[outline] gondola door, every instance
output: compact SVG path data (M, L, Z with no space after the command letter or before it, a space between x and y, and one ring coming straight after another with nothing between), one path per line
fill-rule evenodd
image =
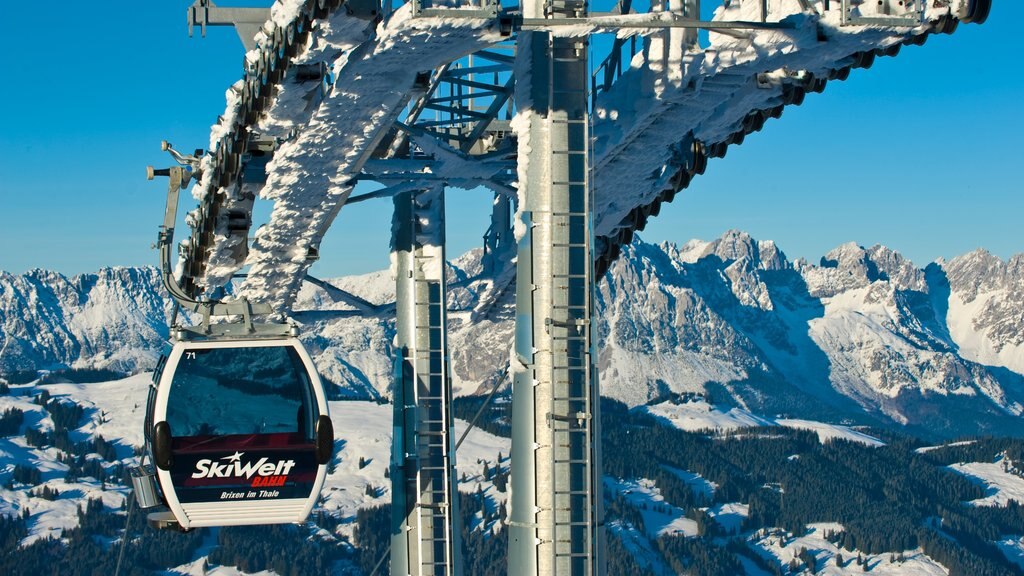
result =
M333 445L333 432L322 386L311 359L297 339L257 341L178 342L170 352L154 398L150 439L158 480L171 511L183 529L197 527L301 522L308 516L323 484Z

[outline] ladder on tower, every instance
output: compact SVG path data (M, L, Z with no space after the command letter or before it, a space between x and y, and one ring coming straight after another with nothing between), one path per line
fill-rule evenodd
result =
M448 381L448 358L446 336L446 318L443 220L438 216L443 214L443 191L429 190L412 194L412 279L414 327L413 370L415 393L415 416L416 500L414 518L418 538L416 558L418 566L409 566L417 576L457 576L461 563L455 560L457 541L454 513L458 508L453 499L459 497L454 489L454 450L451 435L451 393Z
M545 322L550 339L552 393L547 419L550 432L552 481L551 505L553 566L556 574L592 574L595 566L596 502L594 462L595 421L594 416L595 389L591 369L592 260L591 256L590 155L586 40L578 38L553 38L549 52L549 90L551 143L551 187L552 209L549 222L552 227L551 297L550 316ZM585 3L575 0L552 0L545 6L549 14L580 18L586 13ZM559 82L555 79L581 76L578 81Z

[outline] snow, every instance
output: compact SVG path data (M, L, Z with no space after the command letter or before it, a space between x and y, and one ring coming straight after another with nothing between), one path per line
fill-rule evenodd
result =
M749 515L749 505L740 503L724 503L704 510L724 529L727 534L740 533L744 521Z
M839 548L825 539L825 531L841 531L844 527L835 523L809 524L806 534L796 536L780 529L766 529L757 531L748 541L756 553L784 567L797 557L801 549L806 549L815 556L818 570L815 574L827 576L840 576L865 574L865 570L855 562L859 554L866 559L871 574L883 576L944 576L949 573L947 569L927 556L920 549L874 555L863 554L856 550L851 551ZM843 566L838 566L836 562L838 554L843 555ZM890 562L890 557L897 557L897 562ZM898 559L901 553L904 559L902 563Z
M790 428L814 431L818 436L820 442L824 443L831 440L839 439L863 444L873 448L886 445L879 440L849 427L806 420L792 419L780 419L776 421L778 425Z
M919 454L923 454L939 449L947 447L965 446L974 444L978 441L974 440L969 440L965 441L960 441L941 445L921 447L914 451Z
M655 482L649 479L625 480L605 476L604 483L606 489L623 497L642 515L648 538L654 539L662 535L698 536L697 522L685 517L685 511L666 502Z
M650 406L639 408L662 422L682 430L693 432L708 430L724 432L745 428L768 426L775 426L814 431L822 443L837 439L861 443L873 447L884 446L883 442L873 437L846 426L799 419L773 419L753 414L740 408L733 407L726 410L710 404L703 400L692 400L676 404L670 400Z
M249 275L240 292L256 301L269 301L279 306L291 299L309 265L306 247L315 246L334 220L352 190L352 178L359 173L378 137L391 127L405 107L416 73L434 68L501 39L497 31L488 29L489 21L451 18L411 18L411 8L408 4L396 10L383 24L378 32L353 52L363 57L350 58L338 69L334 88L314 115L306 128L279 149L268 166L268 180L261 192L262 197L276 200L270 221L258 230L246 262L250 267ZM422 44L429 41L430 53L421 49Z
M636 526L619 520L613 520L607 524L606 528L610 534L618 537L629 552L640 566L652 570L656 576L669 576L674 573L665 563L659 552L655 551L649 539L639 532Z
M715 491L718 487L717 484L706 479L700 474L679 469L671 466L663 465L663 468L679 478L693 490L695 494L703 496L709 499L713 497Z
M1007 536L994 543L1000 550L1006 558L1024 570L1024 537L1014 536Z
M390 464L393 423L393 409L391 405L362 401L336 401L329 404L335 432L335 446L334 471L327 476L322 494L322 508L343 519L354 519L357 509L390 502L391 482L384 474ZM459 485L460 492L475 493L478 486L492 504L496 506L506 501L508 494L497 491L492 482L482 479L485 462L494 469L499 452L503 457L502 466L507 468L510 451L510 440L492 435L480 429L474 429L455 455L456 475L460 480L465 474L467 481ZM461 437L468 424L461 420L456 420L453 433L456 440ZM351 537L352 523L342 523L339 531ZM377 488L376 497L371 498L366 495L367 484ZM361 470L358 465L361 457L366 465Z
M928 324L928 320L916 316L906 302L907 298L893 283L865 278L855 284L828 288L812 287L823 276L847 274L855 270L840 263L838 268L817 268L804 271L811 291L824 290L824 315L810 320L810 337L832 360L830 379L835 388L867 407L880 405L883 412L898 422L907 421L896 399L907 390L950 396L986 398L1006 413L1016 415L1024 410L1019 401L1007 396L1006 391L990 372L957 356L946 342L941 327ZM948 319L952 327L957 321L951 314Z
M1006 298L1020 298L1008 290L1004 289L981 294L969 302L965 302L962 294L951 292L948 301L948 324L951 337L958 347L958 352L965 358L985 365L1006 367L1018 373L1024 373L1024 343L1014 344L989 337L985 326L979 326L977 319L981 318L987 309Z
M1024 504L1024 478L1004 470L1004 464L1008 463L1004 457L999 457L996 461L988 463L982 462L963 463L951 464L948 468L962 474L973 482L986 488L986 496L980 499L969 501L972 506L1006 506L1011 499Z
M721 408L712 405L703 400L697 400L678 404L668 401L642 408L650 415L679 429L687 431L700 431L704 430L727 431L752 427L769 426L773 424L771 420L757 416L742 409L733 407L723 412Z
M279 576L272 570L266 570L255 572L245 572L233 566L215 566L208 568L204 568L208 552L198 551L199 558L189 563L170 569L163 573L167 576Z
M16 464L40 470L43 481L36 489L15 484L14 489L0 488L0 516L21 515L26 509L30 512L28 536L21 543L27 545L50 536L59 537L63 530L77 526L79 506L89 499L99 498L108 509L120 509L130 495L127 489L102 486L100 482L91 478L84 478L70 483L63 480L69 466L58 461L61 452L54 448L38 448L27 445L23 436L0 438L0 486L6 486L12 478ZM43 408L20 396L0 396L0 412L12 408L25 411L24 429L30 427L42 430L53 429L53 422ZM29 489L38 490L44 487L57 490L60 494L56 500L51 501L29 495ZM11 390L34 395L41 388L53 390L54 386L36 388L27 386ZM108 439L117 439L115 428L104 428ZM117 451L125 460L131 456L131 451L125 448ZM72 440L78 440L82 435L82 429L72 433ZM87 419L96 415L87 413Z

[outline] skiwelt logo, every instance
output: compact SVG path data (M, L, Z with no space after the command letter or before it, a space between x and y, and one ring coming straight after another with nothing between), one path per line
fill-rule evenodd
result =
M251 487L267 487L284 486L287 476L296 463L292 460L279 460L272 463L268 457L261 458L257 461L242 462L243 453L238 452L234 454L220 459L228 462L222 463L209 459L199 460L196 464L196 471L190 476L195 479L214 478L241 478L252 479Z

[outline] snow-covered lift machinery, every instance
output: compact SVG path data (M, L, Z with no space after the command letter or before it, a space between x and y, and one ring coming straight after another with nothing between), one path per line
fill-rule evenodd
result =
M148 177L168 176L169 182L164 221L158 240L163 284L180 308L201 316L199 326L172 325L171 342L160 358L149 394L144 429L146 455L157 469L143 464L131 473L139 507L156 509L147 518L154 527L187 530L194 527L302 522L307 517L319 495L333 451L333 431L323 387L310 356L296 337L299 329L290 323L255 323L252 316L271 314L271 307L244 299L228 302L200 300L179 286L172 267L173 236L179 193L200 170L199 155L181 155L165 142L162 146L182 165L162 170L148 169ZM210 317L226 317L230 320L213 324Z

